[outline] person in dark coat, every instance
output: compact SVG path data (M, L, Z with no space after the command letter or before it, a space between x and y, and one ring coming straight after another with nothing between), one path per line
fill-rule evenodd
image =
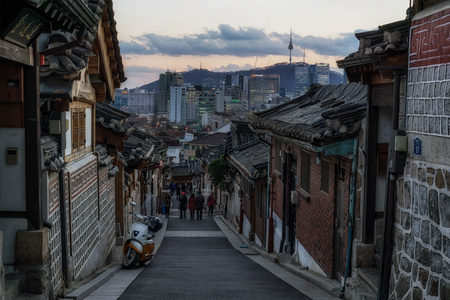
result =
M190 219L193 220L194 220L194 216L196 208L196 199L195 194L192 193L188 200L189 204L188 207L190 211Z
M197 220L202 220L202 215L203 207L205 200L203 196L200 191L199 191L197 195L196 196L196 204L197 216Z
M166 218L169 218L171 205L171 197L169 193L167 194L166 194L164 202L164 206L165 210Z
M215 201L214 194L212 191L211 193L208 197L207 203L208 205L209 210L208 211L208 215L214 216L212 215L214 215L214 211Z
M187 203L187 199L186 194L187 193L183 192L180 198L180 208L179 206L180 214L180 219L185 218L186 218Z
M178 201L180 198L180 193L181 187L180 189L180 184L178 182L175 184L175 188L177 199Z

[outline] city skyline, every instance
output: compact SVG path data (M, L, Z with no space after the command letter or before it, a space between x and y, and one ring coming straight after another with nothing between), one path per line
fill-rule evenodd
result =
M353 34L360 31L377 29L377 26L406 18L409 0L394 1L384 0L376 2L350 0L342 1L319 0L313 2L305 0L295 2L284 0L276 2L276 7L272 2L231 0L225 5L219 5L213 1L196 0L188 2L174 0L169 3L157 2L153 3L145 0L136 0L130 1L114 0L114 8L119 40L127 81L122 84L121 88L134 88L158 80L159 74L168 71L180 72L201 68L219 72L242 70L248 70L254 67L265 67L276 63L289 62L289 53L290 32L292 28L292 62L302 62L304 55L306 63L330 63L330 70L336 70L336 61L357 50L359 42Z

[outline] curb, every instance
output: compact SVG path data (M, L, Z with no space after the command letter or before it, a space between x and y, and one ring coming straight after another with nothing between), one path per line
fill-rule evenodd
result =
M286 263L282 263L278 258L277 253L267 253L265 250L253 245L247 247L264 258L277 264L294 274L310 282L332 295L341 298L343 297L344 293L342 293L340 289L341 287L338 281L317 275L310 271L306 269L302 269L297 265ZM234 232L244 244L249 244L249 242L243 234L239 234L235 227L226 220L221 214L219 217L222 221L222 222L228 226L230 230Z
M90 294L98 288L112 277L123 268L121 264L117 264L110 268L109 268L93 279L84 285L61 298L62 299L74 299L78 300L86 298Z

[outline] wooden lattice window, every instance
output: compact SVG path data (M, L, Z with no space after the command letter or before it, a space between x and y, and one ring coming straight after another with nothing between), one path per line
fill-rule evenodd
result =
M74 108L72 111L72 145L73 151L75 151L80 150L85 148L86 140L86 126L85 121L86 117L85 110L84 108Z

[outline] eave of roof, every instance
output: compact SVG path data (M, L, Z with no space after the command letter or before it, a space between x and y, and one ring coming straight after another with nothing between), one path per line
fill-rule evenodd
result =
M300 97L266 111L254 114L259 118L252 123L252 127L259 133L270 132L273 134L288 138L300 140L315 146L321 146L356 136L360 127L360 122L365 116L367 101L367 87L359 83L349 83L351 84L331 85L320 86L315 84L306 95Z

